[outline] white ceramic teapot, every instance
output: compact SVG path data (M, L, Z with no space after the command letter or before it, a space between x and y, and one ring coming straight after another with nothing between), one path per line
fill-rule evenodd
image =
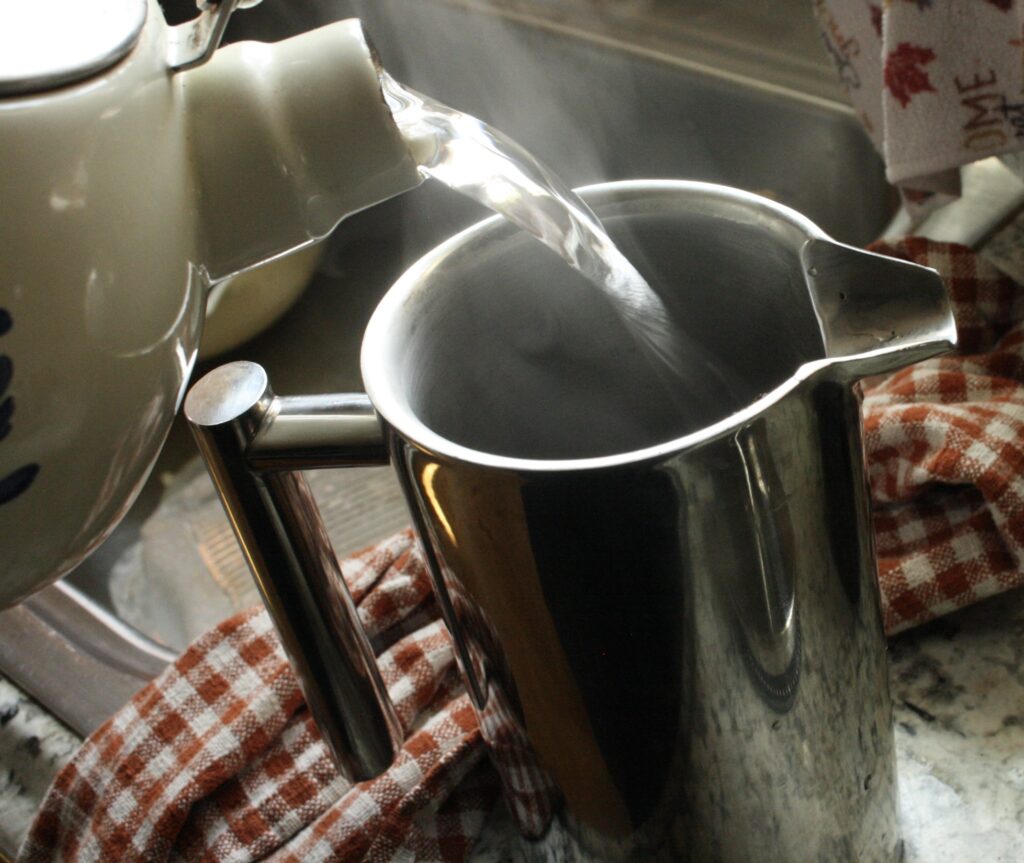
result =
M72 569L112 530L143 484L183 395L196 353L206 291L212 283L326 235L344 216L419 184L420 177L380 95L377 63L357 21L340 22L273 45L243 42L214 51L232 7L253 4L232 0L208 4L196 22L168 28L156 0L107 0L102 11L80 0L51 0L5 6L0 25L0 453L0 608L12 604Z

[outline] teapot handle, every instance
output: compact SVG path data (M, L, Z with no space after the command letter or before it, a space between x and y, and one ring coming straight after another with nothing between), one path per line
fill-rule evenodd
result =
M387 453L377 416L365 395L347 395L277 398L271 390L265 370L255 363L239 361L216 368L194 385L185 401L185 414L317 725L341 771L357 782L379 775L391 764L405 735L390 698L311 493L300 471L313 468L387 464Z
M888 372L953 349L957 342L956 328L947 291L939 274L932 269L842 244L823 238L813 238L804 243L800 255L810 294L819 323L830 367L845 377L855 379Z
M230 17L236 8L250 8L259 4L262 0L196 0L196 5L200 13L198 17L168 29L167 40L167 64L172 71L184 71L200 66L211 58L223 38Z

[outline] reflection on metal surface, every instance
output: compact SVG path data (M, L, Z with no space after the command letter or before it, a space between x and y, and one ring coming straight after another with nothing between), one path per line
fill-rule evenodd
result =
M784 713L793 705L799 681L801 652L800 626L795 599L793 576L789 563L794 558L793 533L788 502L780 496L785 490L772 459L770 443L759 436L764 426L747 426L736 434L735 443L745 478L749 507L747 522L752 532L749 546L754 554L754 570L735 574L732 584L738 624L738 638L753 681L767 703Z
M435 517L442 527L448 540L453 546L457 546L458 542L454 531L447 517L435 490L435 479L439 466L435 464L429 464L424 467L421 480L426 498L429 502Z

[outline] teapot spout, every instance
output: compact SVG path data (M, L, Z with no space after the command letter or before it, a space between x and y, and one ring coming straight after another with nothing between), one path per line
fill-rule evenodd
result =
M178 74L188 114L192 166L199 211L198 255L211 281L216 281L326 236L344 217L418 185L422 180L381 94L376 58L357 19L338 22L274 44L243 42L221 48L206 65Z
M902 367L954 349L957 342L956 327L948 294L940 275L933 269L868 252L823 238L811 238L801 248L801 259L815 312L821 329L826 355L835 371L852 379L890 372Z

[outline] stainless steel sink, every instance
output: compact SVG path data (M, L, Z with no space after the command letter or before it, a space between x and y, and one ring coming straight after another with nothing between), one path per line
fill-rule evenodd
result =
M235 16L231 37L275 40L326 21L354 15L362 17L387 67L399 80L495 124L540 156L573 185L630 177L685 177L730 184L770 196L803 212L836 238L856 245L868 242L883 230L896 204L877 159L852 112L841 101L814 32L807 1L601 3L601 15L570 0L450 2L446 0L374 0L364 3L267 0L261 7ZM0 615L0 673L22 686L82 734L92 730L173 655L153 640L178 648L208 621L199 612L226 611L256 595L243 586L224 522L206 489L189 436L178 423L142 496L110 540L65 582ZM297 305L275 327L226 358L253 358L267 367L277 390L286 393L359 389L358 348L363 327L378 298L409 263L441 239L484 215L478 207L428 182L417 190L346 220L329 239L322 267ZM324 497L344 501L335 522L352 544L405 520L397 494L389 492L387 474L370 472L346 487L322 477L316 486ZM180 531L165 559L174 565L155 573L147 545L160 518ZM136 577L130 602L117 594L129 569ZM188 525L189 516L201 508L205 526ZM372 505L374 514L356 531L351 527Z

